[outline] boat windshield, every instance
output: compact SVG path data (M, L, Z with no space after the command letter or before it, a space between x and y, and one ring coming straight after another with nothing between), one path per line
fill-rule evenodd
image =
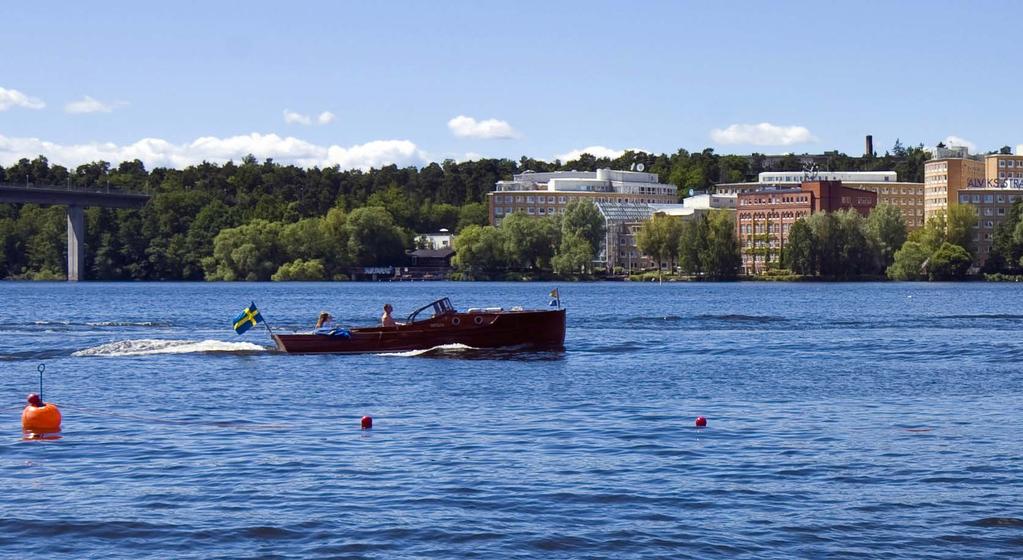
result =
M445 297L420 308L409 315L407 323L414 323L417 319L422 320L430 319L450 312L455 311L449 299Z

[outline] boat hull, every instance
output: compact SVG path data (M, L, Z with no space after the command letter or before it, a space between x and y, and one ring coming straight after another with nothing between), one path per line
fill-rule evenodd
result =
M454 312L414 323L388 327L352 328L346 336L315 334L274 334L273 338L278 350L289 353L364 353L395 352L427 349L446 344L461 344L475 348L527 347L531 349L560 350L564 348L566 314L564 309L553 310L464 313Z

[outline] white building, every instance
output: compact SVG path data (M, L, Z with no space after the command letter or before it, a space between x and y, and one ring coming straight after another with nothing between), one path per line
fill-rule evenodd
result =
M657 174L635 171L620 171L602 169L595 172L566 171L550 172L537 172L527 171L513 176L512 180L498 181L493 192L487 194L490 224L498 225L505 216L516 213L540 217L564 213L565 206L573 201L582 199L591 201L623 204L628 203L677 203L677 189L674 185L660 183Z

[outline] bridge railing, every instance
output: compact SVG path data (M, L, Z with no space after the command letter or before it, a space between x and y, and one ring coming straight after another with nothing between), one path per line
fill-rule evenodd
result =
M70 184L64 185L53 184L49 185L40 185L32 183L18 183L0 182L0 188L18 189L28 191L56 191L86 193L105 194L132 194L145 195L150 194L144 191L134 190L114 185L93 185L89 186L75 185Z

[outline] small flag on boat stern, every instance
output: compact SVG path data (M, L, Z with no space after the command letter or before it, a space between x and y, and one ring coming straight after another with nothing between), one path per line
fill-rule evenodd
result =
M259 322L263 322L263 319L254 302L252 302L249 307L242 311L233 321L233 327L237 334L241 335Z
M552 289L549 295L552 299L549 304L549 306L555 306L560 307L560 296L557 288Z

